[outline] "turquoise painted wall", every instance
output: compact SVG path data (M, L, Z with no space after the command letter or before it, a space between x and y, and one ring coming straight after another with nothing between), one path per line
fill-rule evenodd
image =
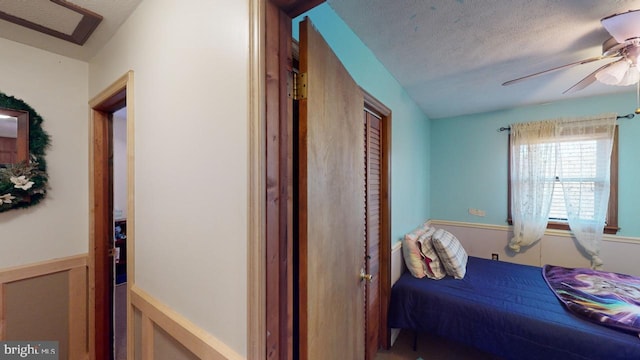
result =
M308 16L357 83L364 89L392 110L392 187L391 191L392 207L391 231L392 245L415 227L431 217L430 210L430 138L430 121L408 95L393 76L385 68L372 53L332 9L325 3L293 20L294 37L298 38L298 24L304 16Z
M635 110L635 92L558 102L448 118L429 120L373 54L328 5L324 3L293 21L294 38L297 38L298 24L304 16L308 16L343 63L356 82L393 111L392 149L392 239L394 243L425 219L433 219L502 225L506 225L507 209L507 132L498 132L499 128L514 123L562 117L586 116L607 112L626 114ZM620 120L619 189L619 223L621 236L640 237L640 176L640 116L631 120ZM484 210L486 217L479 217L468 214L468 208Z
M571 100L486 113L431 120L431 219L506 225L507 211L507 193L508 133L496 131L501 127L512 123L566 117L588 116L612 111L624 116L636 108L635 92L621 94ZM640 115L635 118L619 120L619 223L621 236L640 237ZM469 207L486 211L486 217L479 217L468 214Z

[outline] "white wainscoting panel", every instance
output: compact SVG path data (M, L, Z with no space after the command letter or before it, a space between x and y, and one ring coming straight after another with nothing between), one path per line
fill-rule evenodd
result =
M512 235L511 227L503 226L435 220L431 220L431 225L449 231L458 238L469 255L484 258L491 258L491 253L497 253L501 261L538 266L549 264L570 267L590 267L590 261L578 247L575 240L569 231L553 230L548 230L540 241L529 248L516 254L508 248L508 242ZM604 235L600 256L604 263L603 269L607 271L629 274L640 277L640 264L637 260L637 256L640 252L640 239L636 238Z
M392 287L406 269L403 258L402 249L402 243L397 241L392 248L391 257L391 285ZM393 345L397 339L400 333L400 329L391 329L391 345Z

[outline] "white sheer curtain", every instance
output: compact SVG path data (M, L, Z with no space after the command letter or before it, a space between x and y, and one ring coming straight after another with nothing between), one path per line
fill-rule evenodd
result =
M602 261L599 257L603 232L607 215L610 186L610 170L611 154L614 138L616 122L616 114L606 114L597 116L575 120L559 120L556 127L555 136L558 147L558 168L559 186L563 192L569 225L577 241L591 258L591 268L598 269L602 267Z
M511 153L511 200L513 229L514 235L509 244L510 248L518 253L523 246L530 246L542 237L546 229L555 181L556 159L556 148L553 140L555 133L555 121L541 121L528 123L512 124L510 141Z

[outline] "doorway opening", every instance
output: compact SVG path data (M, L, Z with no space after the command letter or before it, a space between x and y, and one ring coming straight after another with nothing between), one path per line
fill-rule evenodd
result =
M132 86L133 72L130 71L101 93L90 101L91 112L90 127L90 195L89 284L89 350L96 360L113 360L126 359L128 354L127 343L131 343L132 327L129 291L133 281L133 213L133 140Z
M127 257L126 247L127 239L127 145L126 139L127 131L127 108L124 107L112 113L113 158L112 156L113 202L114 229L113 233L114 255L113 307L113 360L126 360L127 333L126 322L126 297L127 275L126 271Z

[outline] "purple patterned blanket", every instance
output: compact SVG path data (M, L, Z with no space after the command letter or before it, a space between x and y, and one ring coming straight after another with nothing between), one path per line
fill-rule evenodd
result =
M546 282L559 299L569 310L594 322L607 326L631 332L640 333L640 278L628 275L581 268L567 268L545 264L542 271Z

